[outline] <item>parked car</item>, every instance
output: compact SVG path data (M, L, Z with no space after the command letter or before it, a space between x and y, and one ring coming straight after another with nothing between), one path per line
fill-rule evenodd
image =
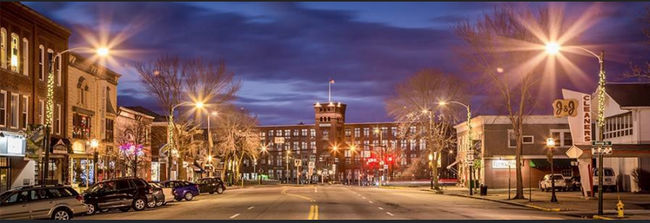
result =
M552 174L546 174L542 180L540 182L539 186L542 191L546 191L547 192L551 190L551 189L561 191L566 191L566 183L565 179L562 174L556 174L550 175ZM554 186L555 186L553 189L551 180L553 180L555 184Z
M184 199L187 201L191 201L194 197L199 195L200 193L199 185L190 182L184 181L165 181L161 183L164 187L168 188L172 188L172 193L177 201L180 201Z
M566 180L567 190L570 191L581 191L582 189L581 183L580 179L581 180L580 176L574 176L567 179Z
M83 197L71 187L59 185L57 186L32 186L22 187L6 191L0 194L0 219L6 220L15 219L43 219L66 220L72 219L74 215L82 214L86 212L87 207L84 203Z
M603 170L604 170L603 175L604 173L603 186L603 191L608 191L616 192L617 190L617 185L615 173L613 169L613 168L608 167L604 167ZM593 191L596 192L598 191L598 169L594 167L593 172Z
M148 203L155 200L153 194L154 188L141 178L120 178L118 179L110 180L97 183L84 192L83 196L88 208L86 214L93 214L97 213L101 210L118 209L123 212L127 212L132 208L136 211L141 211L145 209Z
M154 198L156 199L156 203L155 206L160 206L165 205L169 202L173 202L175 200L173 195L172 188L166 188L161 184L157 182L150 182L148 183L154 187Z
M199 186L199 190L202 192L206 192L210 194L214 194L215 192L219 194L222 194L226 189L226 187L221 179L222 178L214 177L211 177L207 178L202 178L196 181Z

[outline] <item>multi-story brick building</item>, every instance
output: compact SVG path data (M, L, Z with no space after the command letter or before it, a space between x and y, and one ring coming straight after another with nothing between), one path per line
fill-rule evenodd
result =
M144 179L148 181L151 180L151 164L152 160L151 143L152 124L155 117L149 115L126 107L118 106L117 116L115 124L116 131L115 138L115 146L118 148L129 143L133 144L135 148L126 150L118 149L118 155L120 159L116 160L114 168L117 170L116 176L136 176ZM133 166L137 166L137 172L133 172ZM141 150L137 149L141 145ZM132 158L127 158L128 155Z
M330 102L314 104L315 124L277 125L259 127L260 138L265 149L260 155L258 160L243 160L243 179L256 179L260 174L272 179L296 181L299 176L301 180L306 181L310 175L309 166L314 165L311 175L311 181L332 180L353 183L364 181L376 182L382 175L384 180L402 178L402 171L412 162L424 155L428 154L424 140L406 140L398 138L398 127L396 123L388 122L366 123L345 123L346 104ZM448 163L447 159L443 159L444 167Z
M107 155L115 152L114 137L114 125L117 114L116 104L117 96L117 85L120 75L77 54L70 53L68 57L69 61L67 86L69 94L67 112L70 116L65 124L70 131L66 135L71 140L72 152L69 156L70 183L74 186L80 186L85 187L94 183L97 178L102 179L106 178L107 162L97 162L101 161L107 161ZM97 148L92 148L91 140L99 142Z
M68 39L71 31L55 23L33 10L18 2L0 2L0 9L0 185L0 192L12 187L35 184L40 179L39 174L41 160L36 151L28 150L24 134L29 124L43 124L45 120L45 106L47 98L47 78L51 60L57 52L62 52L68 48ZM66 100L68 92L66 87L67 79L67 60L58 59L53 65L54 85L54 103L51 144L63 146L48 148L54 153L50 157L48 178L51 183L63 183L67 177L67 156L69 143L65 140L67 129L65 124L67 120L66 110L67 104Z

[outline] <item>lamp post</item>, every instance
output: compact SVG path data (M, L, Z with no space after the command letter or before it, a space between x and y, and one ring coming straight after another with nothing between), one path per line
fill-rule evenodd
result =
M599 129L599 134L597 134L597 141L603 141L604 137L604 109L606 77L605 73L604 58L605 52L603 49L599 55L585 48L577 46L571 46L581 50L597 58L599 63L599 82L597 90L598 96L598 118L597 122ZM598 171L599 175L598 182L598 215L603 215L603 200L602 196L603 192L603 157L603 153L598 153ZM560 52L561 47L558 43L550 42L546 44L545 49L547 53L552 55Z
M555 145L555 141L554 138L547 138L547 140L546 144L549 149L549 152L548 152L551 165L551 178L550 176L551 182L551 189L552 193L551 202L558 202L555 193L555 183L554 174L553 153L553 149Z
M90 145L93 150L93 183L98 182L96 181L97 177L97 154L96 149L98 148L99 144L98 140L97 139L93 139L90 141ZM87 188L89 186L88 182L87 184Z
M261 185L262 178L261 173L262 175L261 167L261 163L260 166L258 169L259 174L258 175L259 185ZM261 150L261 155L264 155L267 151L267 145L262 145ZM265 158L261 156L260 156L261 159Z
M69 52L85 49L91 49L84 47L78 47L65 50L61 52L56 53L49 62L48 70L47 83L47 95L46 108L45 129L45 133L43 143L43 149L45 153L43 169L43 173L41 177L42 184L46 186L48 177L47 176L49 172L50 136L50 129L53 121L54 99L54 81L53 66L58 57L60 59L62 54ZM106 48L100 48L95 51L100 56L106 56L109 54L109 50Z
M440 105L445 106L448 104L457 104L462 106L466 108L467 110L467 116L468 134L467 139L468 137L468 143L467 141L468 148L467 150L468 154L467 159L469 174L469 194L473 196L473 188L474 188L472 176L473 175L472 166L474 158L473 155L474 155L474 151L472 148L472 135L471 116L471 112L470 105L467 105L463 103L455 101L449 101L447 102L443 101L438 103Z
M211 133L210 121L212 117L213 116L217 116L218 114L218 112L214 111L210 113L209 112L207 119L207 123L208 143L208 164L210 164L211 170L211 171L208 171L208 177L210 177L210 172L213 171L214 170L214 166L212 164L212 153L213 141Z
M183 102L176 105L171 108L170 113L168 127L168 146L169 150L167 158L168 158L167 171L167 176L168 174L167 180L171 180L171 176L172 164L173 161L172 156L172 151L176 151L175 146L173 139L174 123L173 119L174 113L175 108L176 108L183 105L191 104L194 102ZM202 108L204 104L201 102L196 102L194 104L196 108Z
M433 154L430 153L428 157L429 161L429 165L431 169L431 181L430 186L431 184L430 189L434 190L433 185L434 180L433 177L434 179L433 170L434 166L433 165Z

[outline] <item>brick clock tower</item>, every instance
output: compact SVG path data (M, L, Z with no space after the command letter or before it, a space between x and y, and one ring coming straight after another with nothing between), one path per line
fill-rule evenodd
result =
M343 155L343 148L348 146L344 144L344 129L346 105L335 101L321 104L318 102L314 104L316 138L317 156L315 173L322 171L322 176L329 180L336 180L340 179L340 174L339 162L341 162Z

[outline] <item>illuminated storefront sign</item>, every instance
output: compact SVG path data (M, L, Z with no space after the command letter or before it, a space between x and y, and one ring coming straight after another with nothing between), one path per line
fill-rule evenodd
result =
M2 132L4 136L5 137L0 137L0 155L9 156L25 156L26 141L23 137L19 135L15 135L8 132Z

